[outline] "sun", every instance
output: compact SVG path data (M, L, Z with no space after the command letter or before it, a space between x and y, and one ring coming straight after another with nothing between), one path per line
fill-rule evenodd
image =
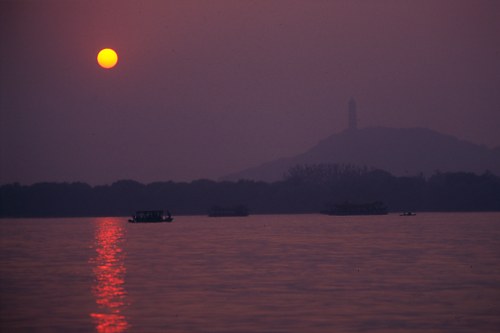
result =
M99 52L97 56L97 61L98 63L102 68L109 69L113 68L117 63L118 59L117 53L112 49L108 48L105 48L100 51Z

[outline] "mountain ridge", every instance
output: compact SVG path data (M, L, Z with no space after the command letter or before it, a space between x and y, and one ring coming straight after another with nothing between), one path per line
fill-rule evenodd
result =
M470 142L423 127L400 128L380 127L368 127L360 129L349 129L331 135L303 153L294 156L281 158L225 176L222 180L231 180L246 179L262 181L276 181L282 179L289 168L297 165L314 164L347 164L362 165L382 169L399 176L420 174L431 175L437 171L448 172L456 172L461 171L479 173L487 171L500 175L500 147L491 148Z

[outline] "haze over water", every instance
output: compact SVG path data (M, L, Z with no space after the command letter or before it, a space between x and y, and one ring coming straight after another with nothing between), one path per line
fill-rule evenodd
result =
M127 224L125 218L0 219L1 329L7 332L317 332L496 332L500 324L500 213L423 213L413 217L388 216L338 217L319 215L257 215L244 218L218 218L179 216L172 224Z

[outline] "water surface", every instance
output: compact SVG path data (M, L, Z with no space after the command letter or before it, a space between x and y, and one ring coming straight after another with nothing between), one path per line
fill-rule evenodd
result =
M387 216L337 217L318 215L259 215L239 218L177 217L173 223L147 224L128 224L126 218L0 219L1 331L12 332L327 332L497 332L500 325L500 213L423 213L413 217Z

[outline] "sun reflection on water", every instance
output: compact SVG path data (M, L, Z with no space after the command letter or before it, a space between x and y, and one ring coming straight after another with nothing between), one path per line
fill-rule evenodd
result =
M124 286L124 279L126 271L124 263L124 258L125 254L121 247L124 237L124 228L121 221L117 219L107 218L98 220L96 225L95 238L96 257L91 260L95 277L95 282L93 286L93 293L99 310L89 315L95 320L97 332L102 333L116 333L123 332L130 327L122 311L126 305L127 294Z

